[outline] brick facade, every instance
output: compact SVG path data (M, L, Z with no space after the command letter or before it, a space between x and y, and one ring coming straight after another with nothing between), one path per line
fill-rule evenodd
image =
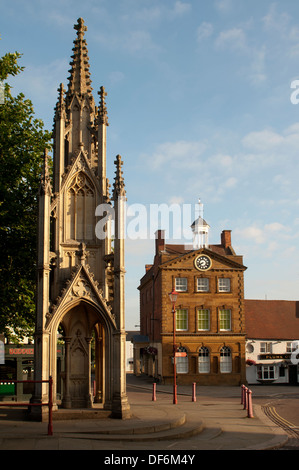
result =
M243 264L242 256L236 255L231 245L231 232L226 230L221 233L221 243L198 249L189 249L182 245L170 245L165 243L163 231L158 231L156 235L154 263L146 266L146 272L140 282L140 334L149 337L148 346L155 347L156 355L147 354L146 348L143 349L142 359L143 371L149 374L158 377L166 383L173 381L173 321L172 306L168 295L174 286L178 292L178 298L176 304L176 345L179 350L187 353L187 357L177 360L177 382L186 384L194 382L204 385L216 385L220 384L237 385L245 381L245 323L244 300L244 272L246 268ZM195 262L202 255L207 256L212 264L202 271L196 267Z

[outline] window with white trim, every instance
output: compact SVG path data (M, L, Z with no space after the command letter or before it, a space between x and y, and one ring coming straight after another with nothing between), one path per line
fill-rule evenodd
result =
M260 353L272 353L272 343L270 342L261 342L260 345Z
M287 342L286 347L286 351L287 353L291 353L296 350L298 349L299 345L299 343L296 341L292 341L294 342Z
M218 292L230 292L231 290L231 280L228 278L219 278L218 281Z
M220 309L219 312L219 327L221 331L230 331L231 329L231 310L229 309Z
M210 371L210 356L209 349L206 347L202 347L199 349L198 358L198 372L201 373L209 373Z
M197 312L197 318L198 326L198 330L206 330L204 331L210 330L210 310L208 309L198 309Z
M179 375L179 373L181 374L188 373L189 369L188 364L189 364L188 357L187 349L181 346L177 349L178 354L179 353L185 353L185 356L177 357L176 358L176 370Z
M258 365L257 368L257 379L262 380L274 380L277 378L276 367L273 365Z
M180 278L175 278L175 290L178 292L182 292L187 291L187 278L183 278L179 277Z
M232 371L232 359L231 350L229 347L225 346L221 348L220 353L220 372L223 373L231 373Z
M197 278L197 292L208 292L209 290L209 279L207 278Z
M188 328L188 310L186 309L177 309L176 312L176 330L181 331L186 331Z

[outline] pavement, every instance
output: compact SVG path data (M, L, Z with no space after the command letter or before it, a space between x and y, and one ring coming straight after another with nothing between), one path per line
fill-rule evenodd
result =
M172 385L156 384L156 400L152 400L153 380L143 376L138 378L132 374L127 374L127 393L131 410L131 417L125 420L111 419L100 409L70 411L68 417L65 411L53 412L53 435L48 435L48 423L32 422L24 419L24 409L0 407L0 450L101 450L105 459L115 459L115 450L120 455L130 455L130 451L143 451L143 456L158 451L168 455L178 451L192 452L222 450L272 450L281 448L289 441L289 435L265 415L260 404L255 403L255 399L260 402L261 397L271 401L280 396L299 398L299 387L268 385L248 386L252 391L253 417L249 417L248 413L241 402L241 387L196 386L196 400L192 401L192 386L178 386L177 404L173 404Z

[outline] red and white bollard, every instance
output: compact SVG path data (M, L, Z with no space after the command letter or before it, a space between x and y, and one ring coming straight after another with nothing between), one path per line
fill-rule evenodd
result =
M153 383L153 390L152 397L152 401L156 401L156 383Z
M192 402L196 402L196 383L193 383L192 386Z
M253 417L252 400L252 391L249 389L247 389L247 417L249 418L253 418L254 416Z

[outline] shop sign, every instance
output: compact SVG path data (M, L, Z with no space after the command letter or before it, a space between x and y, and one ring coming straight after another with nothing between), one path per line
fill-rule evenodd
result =
M286 359L290 359L291 355L292 354L261 354L260 357L260 359L266 359L270 360L277 359L282 359L282 360Z
M34 353L34 348L9 348L8 353L9 351L9 355L33 355Z

